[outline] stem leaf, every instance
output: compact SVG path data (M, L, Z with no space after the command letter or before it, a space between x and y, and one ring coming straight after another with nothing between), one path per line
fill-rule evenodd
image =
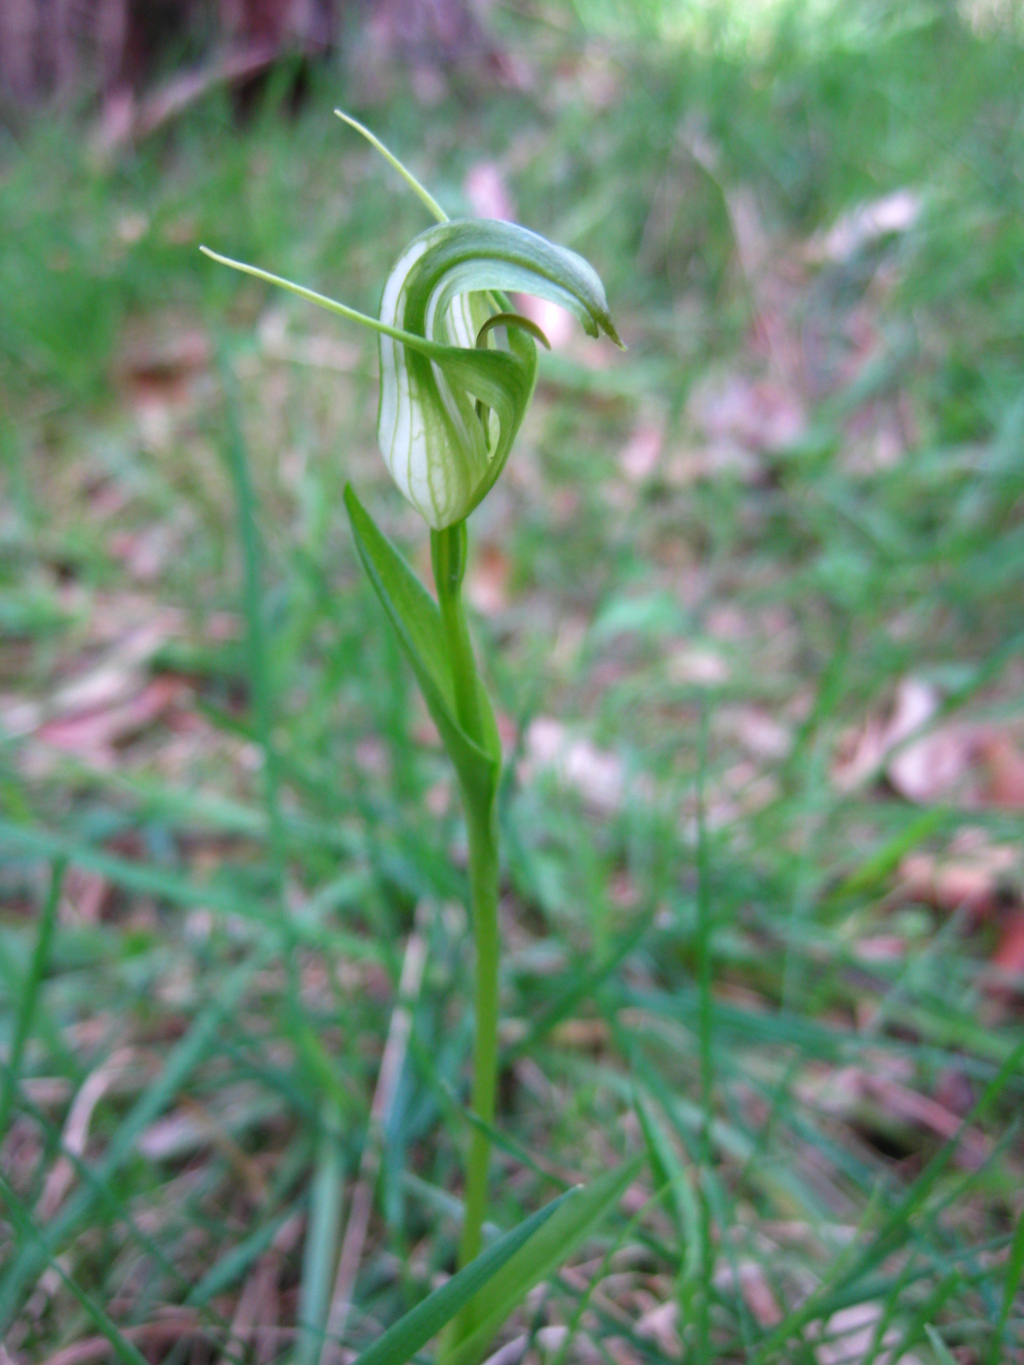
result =
M403 650L415 674L427 706L466 793L480 809L489 809L497 789L501 754L495 750L496 730L488 707L485 713L487 749L482 748L468 736L456 717L453 680L438 606L400 553L377 526L349 484L343 492L357 550L374 589L398 635Z

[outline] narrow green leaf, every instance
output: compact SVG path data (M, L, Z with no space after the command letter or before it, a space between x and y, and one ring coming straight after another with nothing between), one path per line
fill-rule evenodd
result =
M39 991L45 971L66 865L65 859L56 859L52 868L50 889L40 915L36 942L22 989L0 1099L0 1143L6 1134L7 1124L20 1078L22 1055L31 1029Z
M169 1102L214 1046L217 1030L224 1016L230 1015L248 984L270 956L277 941L270 941L252 958L238 965L223 981L218 995L204 1007L188 1032L171 1050L162 1071L139 1097L114 1132L103 1156L93 1166L95 1182L77 1190L35 1240L23 1240L0 1277L0 1334L9 1327L25 1284L44 1269L48 1258L55 1255L63 1242L87 1221L97 1198L96 1190L109 1182L135 1152L138 1135L161 1114Z
M344 496L358 550L376 591L399 632L401 642L417 669L426 672L432 690L440 695L446 710L454 717L454 693L439 610L434 600L401 554L379 528L359 500L351 484L346 484Z
M925 1330L930 1344L940 1365L958 1365L957 1361L947 1347L937 1331L931 1324L925 1324Z
M274 1239L286 1221L293 1215L294 1210L290 1205L234 1245L203 1274L202 1279L190 1289L185 1301L188 1306L204 1307L216 1296L232 1288L246 1273L257 1259L271 1248Z
M14 1227L23 1243L31 1243L37 1247L41 1260L53 1270L79 1304L100 1334L107 1340L114 1355L126 1365L147 1365L145 1358L134 1344L126 1338L106 1312L70 1277L61 1262L52 1255L41 1232L7 1180L0 1173L0 1190Z
M682 1287L691 1286L698 1280L703 1259L702 1228L699 1205L685 1169L677 1154L669 1136L644 1098L637 1094L636 1110L648 1150L649 1160L658 1186L670 1182L683 1253L680 1280Z
M500 1327L533 1286L553 1273L617 1202L644 1164L644 1154L639 1154L586 1187L570 1194L557 1212L468 1306L466 1312L474 1324L471 1333L457 1344L446 1357L446 1365L470 1365L478 1359Z
M310 1195L310 1206L303 1260L299 1310L300 1341L295 1365L316 1365L320 1358L328 1315L337 1254L341 1215L344 1162L334 1123L328 1122L325 1126L317 1168Z
M391 1327L358 1358L354 1365L403 1365L456 1316L463 1306L478 1294L527 1248L556 1215L561 1216L566 1208L576 1208L586 1192L577 1187L558 1197L501 1238L452 1278Z
M417 678L426 703L460 779L478 807L487 808L495 795L500 767L494 718L481 689L481 702L491 753L481 748L468 737L456 718L453 686L438 607L405 560L378 527L358 499L350 484L346 486L344 496L358 553L378 597L397 632L401 644Z
M1000 1359L1008 1321L1024 1271L1024 1211L1022 1211L1017 1223L1007 1263L1002 1302L999 1315L988 1356L988 1365L997 1365Z

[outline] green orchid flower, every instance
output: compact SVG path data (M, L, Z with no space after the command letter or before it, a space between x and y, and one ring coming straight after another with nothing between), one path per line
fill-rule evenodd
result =
M537 373L537 341L548 344L537 325L511 310L506 294L511 291L538 296L572 311L591 337L603 332L621 347L599 276L583 258L516 224L486 219L448 220L434 200L362 125L341 115L374 143L407 179L440 222L411 241L387 277L378 320L265 271L200 248L215 260L295 293L378 332L380 361L379 447L396 486L435 531L459 524L473 511L500 476L530 402Z

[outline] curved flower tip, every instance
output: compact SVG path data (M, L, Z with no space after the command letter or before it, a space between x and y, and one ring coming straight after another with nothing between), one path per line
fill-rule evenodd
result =
M536 340L548 344L539 327L510 309L507 290L543 297L575 314L591 337L604 333L618 346L623 346L610 317L603 284L585 259L516 224L491 220L444 221L415 238L404 251L384 286L379 320L274 274L201 247L207 257L285 290L379 333L381 379L378 438L383 457L398 488L436 531L464 520L490 490L505 464L533 392L537 366Z
M527 408L536 377L537 358L534 326L510 311L505 293L513 291L540 296L573 312L591 337L603 332L621 348L600 279L585 259L516 224L491 220L463 220L432 227L410 242L388 277L381 301L379 445L396 485L435 530L463 521L489 490L502 470Z

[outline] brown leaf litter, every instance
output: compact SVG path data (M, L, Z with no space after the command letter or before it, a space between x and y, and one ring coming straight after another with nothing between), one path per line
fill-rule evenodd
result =
M963 829L944 852L916 851L905 856L899 866L898 874L901 897L919 901L947 914L966 911L975 922L992 916L1021 902L1024 885L1024 856L1018 846L992 843L983 829Z
M941 719L942 695L934 684L910 675L899 682L889 713L870 716L857 733L846 735L832 775L840 791L854 792L883 776L897 793L915 804L954 804L968 810L987 806L1024 807L1024 754L1010 729L957 718Z

